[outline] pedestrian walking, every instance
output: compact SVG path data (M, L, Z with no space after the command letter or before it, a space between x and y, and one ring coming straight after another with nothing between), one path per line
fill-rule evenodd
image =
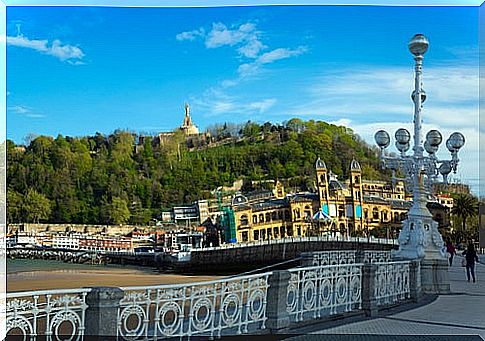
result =
M470 281L470 272L474 283L476 281L475 276L475 262L478 262L478 257L473 243L469 243L467 248L463 253L464 257L465 256L466 263L467 279L469 283Z
M449 265L452 266L453 258L455 254L456 256L456 250L450 239L448 239L446 249L447 247L447 252L450 254L449 259Z

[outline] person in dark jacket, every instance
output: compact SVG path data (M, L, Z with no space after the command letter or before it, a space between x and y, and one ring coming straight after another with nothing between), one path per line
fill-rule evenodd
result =
M468 246L467 250L464 251L463 254L465 256L466 262L466 267L468 283L470 280L470 272L474 283L476 281L475 278L475 270L474 272L475 266L475 262L478 262L478 257L474 247L473 243L469 243Z
M450 255L449 260L449 265L452 266L453 258L455 254L456 256L456 250L454 246L451 241L451 240L448 239L447 246L447 251Z

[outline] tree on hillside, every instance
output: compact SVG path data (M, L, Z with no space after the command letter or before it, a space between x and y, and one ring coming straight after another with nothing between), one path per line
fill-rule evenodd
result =
M451 211L452 214L458 216L461 220L462 224L462 228L458 235L458 241L465 237L466 231L466 224L468 219L474 217L478 214L478 200L473 196L469 194L458 194L454 199L454 203L453 207Z
M7 193L7 211L6 213L7 223L16 223L21 222L23 217L22 214L22 202L23 200L22 195L17 192L12 190L8 190Z
M41 220L47 220L51 212L51 205L50 200L46 198L47 197L40 193L32 189L29 189L27 194L24 198L22 208L24 218L26 222L37 223Z
M101 209L101 216L105 223L117 225L125 223L129 220L131 215L127 203L124 199L117 197L113 197L110 203L104 198Z

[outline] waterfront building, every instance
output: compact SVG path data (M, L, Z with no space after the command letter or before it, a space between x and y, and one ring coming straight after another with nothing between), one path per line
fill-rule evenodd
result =
M412 204L402 181L392 182L363 180L361 167L358 161L354 159L349 166L349 178L345 181L340 181L336 175L329 170L323 160L319 159L315 162L316 185L316 193L293 193L281 196L282 187L278 191L280 196L267 197L262 200L258 200L240 195L233 202L237 231L237 240L241 242L282 238L290 236L309 236L330 233L344 235L369 235L374 229L381 229L380 233L387 237L391 237L395 235ZM445 228L449 225L448 213L449 208L436 201L428 205L435 219L440 223L440 227Z

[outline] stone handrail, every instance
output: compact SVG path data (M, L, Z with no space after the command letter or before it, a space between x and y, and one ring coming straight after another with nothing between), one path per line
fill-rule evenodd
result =
M375 316L381 308L408 300L418 301L421 291L420 261L401 261L397 262L369 263L356 262L345 264L307 266L252 275L232 277L206 282L154 286L108 287L11 293L7 293L7 332L30 336L67 334L80 341L86 335L113 337L123 340L153 340L184 336L218 337L224 335L274 333L285 333L290 328L334 315L352 312L362 312L369 316Z

